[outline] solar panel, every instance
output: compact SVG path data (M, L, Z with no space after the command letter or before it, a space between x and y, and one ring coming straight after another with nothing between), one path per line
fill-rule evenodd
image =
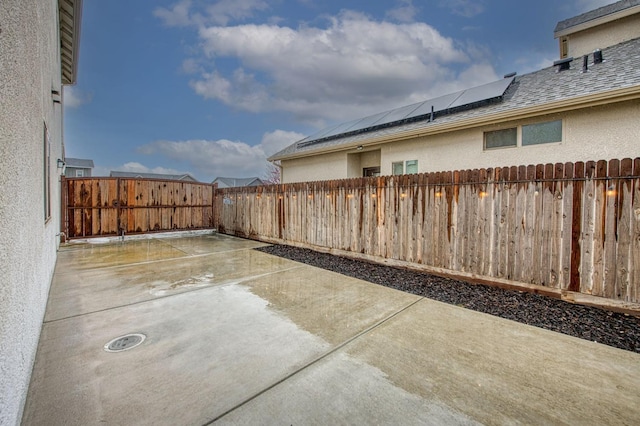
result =
M515 77L510 77L490 83L465 90L460 97L448 107L451 108L467 105L502 96Z
M356 124L357 122L361 120L362 119L357 119L341 124L335 128L330 131L330 132L323 136L323 138L325 138L344 133L350 128Z
M433 106L434 112L444 111L464 92L462 91L447 95L446 95L426 101L418 108L405 118L419 117L419 116L431 113L431 107Z
M433 108L434 113L445 112L455 108L473 105L503 96L506 90L516 77L512 76L483 85L449 94L421 102L394 109L326 128L298 142L298 147L314 144L343 134L356 133L360 131L367 131L386 126L390 126L408 119L418 119L418 117L430 114Z
M408 116L412 112L423 104L425 102L421 102L402 107L389 111L387 115L384 118L384 119L376 123L376 125L380 125L402 120Z
M324 128L317 132L305 138L298 142L299 144L303 144L309 142L323 138L326 135L334 129L341 125L342 124L335 124L335 125Z
M350 128L346 130L350 132L368 128L385 117L390 111L385 111L380 113L363 118L356 123Z

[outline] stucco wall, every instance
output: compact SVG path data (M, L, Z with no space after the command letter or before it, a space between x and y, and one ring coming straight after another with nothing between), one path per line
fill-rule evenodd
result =
M415 139L410 141L384 145L382 151L381 174L391 174L391 162L418 159L418 172L425 172L546 163L608 159L640 156L640 99L621 104L591 108L585 110L554 115L457 132L446 135ZM513 126L557 119L563 119L563 142L555 143L488 150L483 150L483 132Z
M582 110L460 131L384 144L366 149L381 149L380 167L382 176L392 174L392 163L397 161L418 160L418 172L426 172L547 163L608 159L640 156L640 99L617 104L590 108ZM563 142L555 143L488 150L483 150L483 133L487 131L558 119L563 119ZM304 159L283 162L285 177L289 176L289 168L302 171L294 175L296 180L285 180L285 182L334 179L348 177L335 171L341 171L340 161L346 161L346 154L333 153ZM313 170L312 179L307 179L304 172Z
M338 179L342 179L347 177L347 154L343 152L341 153L332 153L293 160L283 160L281 163L283 172L282 175L282 182L284 183Z
M0 425L18 424L21 417L39 337L50 283L55 264L60 215L57 158L62 158L61 106L52 102L51 89L61 90L56 0L2 0L0 7L0 244L0 343ZM44 209L44 141L44 122L48 127L51 144L51 217L45 224Z
M629 40L640 37L640 14L636 14L589 29L571 34L567 35L568 43L568 56L576 58L583 55L592 53L596 49L602 49Z

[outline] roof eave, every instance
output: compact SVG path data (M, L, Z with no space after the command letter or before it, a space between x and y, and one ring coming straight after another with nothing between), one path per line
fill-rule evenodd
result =
M72 85L76 83L78 62L82 8L82 0L58 0L59 20L60 42L61 76L62 84L67 85Z
M429 127L400 132L392 136L380 136L369 139L358 140L348 144L331 146L314 150L293 153L286 155L269 157L268 161L283 160L290 160L314 155L353 150L360 146L378 145L382 143L389 143L418 137L434 135L492 124L550 114L626 101L640 98L640 85L568 99L481 116L448 123L439 124L433 121Z
M640 13L640 5L637 5L597 18L572 26L566 28L562 30L554 32L554 38L560 38L577 32L586 30L616 20L639 13Z

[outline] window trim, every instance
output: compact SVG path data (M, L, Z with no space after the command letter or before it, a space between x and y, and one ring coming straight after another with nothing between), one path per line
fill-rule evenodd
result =
M521 125L521 135L520 142L522 147L526 147L533 146L555 144L561 143L564 139L564 124L562 118L557 120L551 120L540 122L525 124ZM530 127L538 125L542 125L551 123L560 122L560 141L553 141L543 142L524 144L524 140L523 136L525 127Z
M504 149L516 148L519 146L520 134L520 126L518 125L516 126L506 127L498 129L486 131L483 132L483 151L488 151ZM487 134L497 132L508 130L513 130L511 129L516 129L515 143L512 145L501 146L491 147L487 147Z
M565 122L564 118L556 118L558 119L553 119L522 124L489 130L483 131L483 152L505 149L518 148L525 148L548 145L561 144L565 142ZM554 122L558 122L559 120L561 128L560 133L560 141L523 145L522 142L522 130L524 126L530 126ZM487 148L486 144L486 136L488 133L516 128L516 145Z
M392 168L391 166L392 175L403 175L404 173L404 161L395 161L397 162L392 162ZM395 173L395 169L394 169L396 165L399 165L401 169L401 172L399 173Z
M418 160L416 159L412 160L406 160L405 163L405 174L413 174L419 173L418 164ZM416 164L411 164L411 166L415 165L415 172L412 172L410 173L408 169L409 169L410 164L408 163L414 163Z

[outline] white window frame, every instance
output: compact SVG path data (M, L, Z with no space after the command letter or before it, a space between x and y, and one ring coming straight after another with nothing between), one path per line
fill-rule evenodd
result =
M404 174L404 162L402 161L398 161L396 162L392 162L392 175L400 175ZM395 167L398 166L402 169L401 170L400 173L395 173Z
M418 160L416 159L412 160L409 160L405 161L405 173L408 174L415 174L419 172L418 165ZM409 173L409 169L410 163L415 163L415 167L415 172L413 172ZM414 164L410 164L413 166Z
M502 128L483 131L483 138L482 142L483 146L483 152L505 149L522 148L527 148L552 145L557 144L562 144L565 140L565 126L564 119L559 119L540 121L524 124L519 124L515 126L510 126ZM554 122L558 121L561 123L561 132L560 141L542 143L525 145L522 144L522 132L523 126L529 126ZM486 134L502 130L512 129L516 128L516 144L507 146L487 148L486 144Z

